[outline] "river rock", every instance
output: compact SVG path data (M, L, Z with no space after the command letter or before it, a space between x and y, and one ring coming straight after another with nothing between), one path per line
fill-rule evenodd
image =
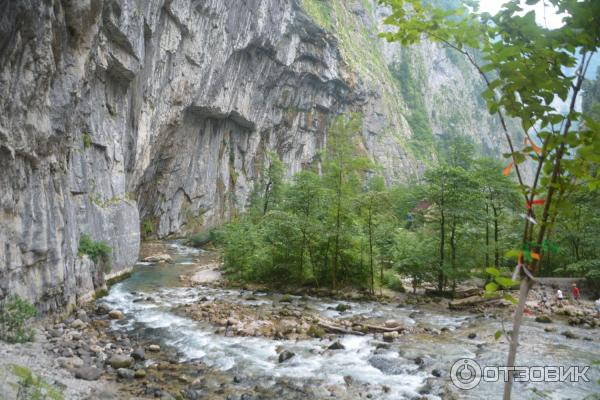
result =
M143 369L139 369L135 371L134 376L134 377L139 379L147 377L146 376L146 371Z
M468 336L469 339L475 339L477 336L477 334L475 333L469 333Z
M144 262L157 263L171 263L173 262L172 258L169 254L163 253L165 254L160 254L149 256L143 259Z
M336 341L327 348L330 350L341 350L345 349L345 346L338 341Z
M161 349L162 348L158 345L156 344L152 344L147 347L148 351L153 352L159 352Z
M290 359L295 356L295 353L292 352L287 350L283 350L279 355L279 363L282 363Z
M579 336L574 333L570 331L565 331L561 333L564 336L569 339L579 339Z
M80 367L82 368L78 368L73 371L74 375L76 378L85 380L89 381L93 381L98 380L102 373L102 370L98 368L94 367Z
M405 372L404 368L400 360L377 355L368 359L369 364L382 372L386 375L399 375Z
M112 309L108 314L109 318L116 320L122 319L124 316L123 312L119 310L115 309Z
M70 327L73 329L82 329L86 327L87 325L86 323L79 319L75 319L72 323L71 321Z
M79 309L76 314L77 318L86 323L89 323L89 318L86 311L82 309Z
M100 304L96 306L95 313L98 315L105 315L109 313L111 309L106 305L104 304Z
M551 323L553 322L551 318L549 316L545 315L540 315L535 318L535 321L539 323Z
M399 326L401 324L396 320L390 319L385 321L384 326L387 328L394 328Z
M392 332L384 332L383 335L383 341L389 343L393 342L399 335L398 332L394 331Z
M133 370L125 368L118 368L117 370L117 374L120 378L127 379L133 379L135 375L135 373Z
M56 361L62 368L71 369L83 367L84 363L82 359L76 356L73 357L60 357L56 359Z
M141 347L139 347L131 353L132 358L133 358L136 360L145 360L145 352L143 348Z
M113 369L126 368L131 367L134 363L134 359L131 357L127 355L117 354L114 355L109 358L108 363Z

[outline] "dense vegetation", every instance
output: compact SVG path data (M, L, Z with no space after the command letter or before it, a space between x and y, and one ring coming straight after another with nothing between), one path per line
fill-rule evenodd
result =
M35 331L26 325L28 320L37 314L35 307L26 301L16 296L12 296L0 301L0 340L12 343L21 343L33 340Z
M88 234L82 234L80 240L78 251L78 256L87 255L95 263L100 263L101 266L104 272L110 272L112 265L110 256L112 251L111 247L107 243L100 241L94 241Z
M338 116L328 134L328 146L318 166L297 174L289 181L283 180L283 166L275 154L269 154L262 181L255 190L248 211L220 230L218 237L223 244L225 268L233 279L288 285L309 285L336 289L346 286L365 288L373 293L383 284L401 289L396 274L410 278L414 288L421 284L432 283L440 290L454 288L458 281L483 272L490 264L499 268L510 266L504 255L518 234L513 228L519 207L518 188L511 178L502 175L502 166L498 160L476 157L474 147L470 141L461 137L444 141L440 164L428 171L422 179L408 184L386 187L377 167L361 154L358 141L360 124L359 116Z
M440 157L438 165L428 170L423 178L406 184L386 187L377 167L360 153L358 116L342 116L331 126L327 151L322 156L322 163L297 174L289 181L284 180L284 167L275 153L268 154L263 180L256 188L248 210L218 232L218 240L223 244L225 268L232 279L288 286L306 285L336 289L349 286L366 289L373 293L383 286L403 291L399 278L409 278L413 290L422 285L433 285L440 291L453 290L460 281L476 276L487 278L486 268L492 266L507 275L514 264L514 251L510 251L522 232L519 225L526 209L513 175L503 175L503 166L500 160L477 156L473 144L463 136L439 141ZM563 198L563 202L570 204L553 226L544 245L547 254L542 271L547 276L586 276L594 288L600 274L600 190L580 186ZM210 238L207 234L192 240L203 243Z

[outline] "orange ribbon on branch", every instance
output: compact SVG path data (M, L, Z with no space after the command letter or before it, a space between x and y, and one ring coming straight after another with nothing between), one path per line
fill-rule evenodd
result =
M505 169L504 167L503 174L504 176L508 176L510 173L513 167L513 162L511 162Z
M527 203L527 209L531 209L533 205L541 205L545 203L545 200L543 199L538 199Z
M535 153L539 156L541 156L542 152L540 148L530 139L529 138L525 138L525 145L529 145Z

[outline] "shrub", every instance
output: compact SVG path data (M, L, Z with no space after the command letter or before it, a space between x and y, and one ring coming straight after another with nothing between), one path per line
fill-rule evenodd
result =
M308 335L315 338L323 338L326 334L323 328L322 328L317 325L311 325L307 331L307 335Z
M83 133L82 136L83 143L84 149L86 149L90 147L92 142L91 141L91 136L87 133Z
M406 291L399 277L394 273L390 271L388 271L384 273L382 285L392 290L403 293Z
M154 232L154 224L152 220L148 218L144 218L142 222L141 229L141 234L144 239L149 238Z
M291 303L292 301L292 299L290 295L289 294L285 294L281 297L280 302L283 303Z
M34 400L40 399L59 400L63 400L64 397L61 390L49 384L37 376L33 374L29 368L22 366L13 364L11 365L12 373L19 378L17 398L29 399Z
M32 304L16 296L12 296L0 302L0 339L10 343L21 343L33 340L34 336L34 331L30 328L26 327L25 322L36 315L37 311Z
M335 309L339 312L344 312L350 309L351 307L347 305L341 303L337 305Z
M191 236L187 239L188 244L194 247L201 247L213 241L214 241L214 236L213 231L209 231Z
M112 251L111 247L107 244L105 242L92 240L87 234L83 234L80 239L78 251L78 256L88 255L94 263L101 263L105 272L109 272L112 268L110 255Z

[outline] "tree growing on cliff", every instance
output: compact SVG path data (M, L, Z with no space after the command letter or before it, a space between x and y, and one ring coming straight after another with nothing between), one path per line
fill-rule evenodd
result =
M463 55L480 75L487 86L483 94L490 112L498 116L510 151L507 155L512 160L505 170L505 175L514 170L522 192L522 205L524 221L522 240L516 252L521 281L518 306L515 312L507 365L514 367L519 338L519 333L526 297L540 269L548 231L554 223L564 204L560 200L571 185L586 184L594 188L600 185L595 166L600 160L600 122L578 112L576 106L591 57L600 45L600 1L547 0L542 5L549 4L563 15L563 27L552 29L537 24L535 12L524 10L519 0L507 1L497 14L478 13L476 2L467 1L455 8L443 9L422 0L379 0L393 11L384 21L395 30L381 34L386 38L406 45L416 43L424 38L441 43ZM506 125L506 117L520 118L526 141L523 146L515 142ZM526 181L520 167L527 159L534 164L534 179L530 182ZM556 97L567 103L566 113L556 110L553 104ZM504 388L504 400L511 399L512 373ZM527 5L536 5L541 0L526 0Z

